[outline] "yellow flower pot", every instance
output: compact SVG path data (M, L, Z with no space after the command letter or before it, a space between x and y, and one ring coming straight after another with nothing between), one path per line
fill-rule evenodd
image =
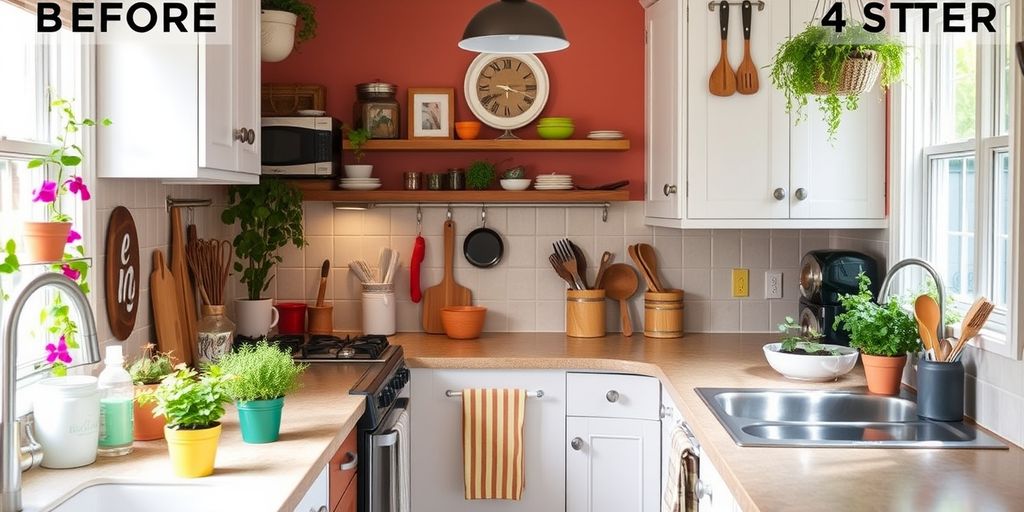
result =
M179 477L192 478L208 476L214 472L214 466L217 448L222 428L219 423L214 427L198 430L176 430L165 426L164 431L173 468L174 474Z

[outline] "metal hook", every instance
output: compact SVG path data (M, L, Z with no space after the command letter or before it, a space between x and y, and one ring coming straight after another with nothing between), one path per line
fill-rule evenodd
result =
M447 208L446 215L446 220L452 220L452 216L453 216L451 207L450 204Z
M487 217L486 205L481 205L481 222L483 227L486 227L486 215Z
M187 212L187 217L188 219L187 224L191 225L195 225L195 209L192 207L188 207Z
M421 207L417 204L416 211L417 234L418 235L422 235L422 211Z
M602 218L602 222L603 222L607 223L609 214L609 203L605 203L603 206Z

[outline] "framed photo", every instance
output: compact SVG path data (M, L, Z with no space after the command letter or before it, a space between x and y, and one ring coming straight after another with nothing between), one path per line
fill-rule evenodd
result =
M407 116L409 121L408 134L408 139L452 139L454 126L454 88L408 88L408 97Z

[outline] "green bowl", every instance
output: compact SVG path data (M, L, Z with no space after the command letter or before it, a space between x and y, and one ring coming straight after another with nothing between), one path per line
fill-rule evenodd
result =
M569 117L545 117L539 119L538 122L539 125L573 125L573 119Z
M538 126L537 131L540 138L545 139L558 140L570 138L574 132L574 126Z

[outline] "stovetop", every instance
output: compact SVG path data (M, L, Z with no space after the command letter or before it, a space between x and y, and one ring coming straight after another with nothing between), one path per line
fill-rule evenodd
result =
M381 362L386 361L392 351L388 350L390 345L386 337L381 335L349 336L341 337L330 335L272 335L267 338L269 342L290 351L296 360L310 362ZM235 341L236 345L255 343L259 338L254 339L239 335Z

